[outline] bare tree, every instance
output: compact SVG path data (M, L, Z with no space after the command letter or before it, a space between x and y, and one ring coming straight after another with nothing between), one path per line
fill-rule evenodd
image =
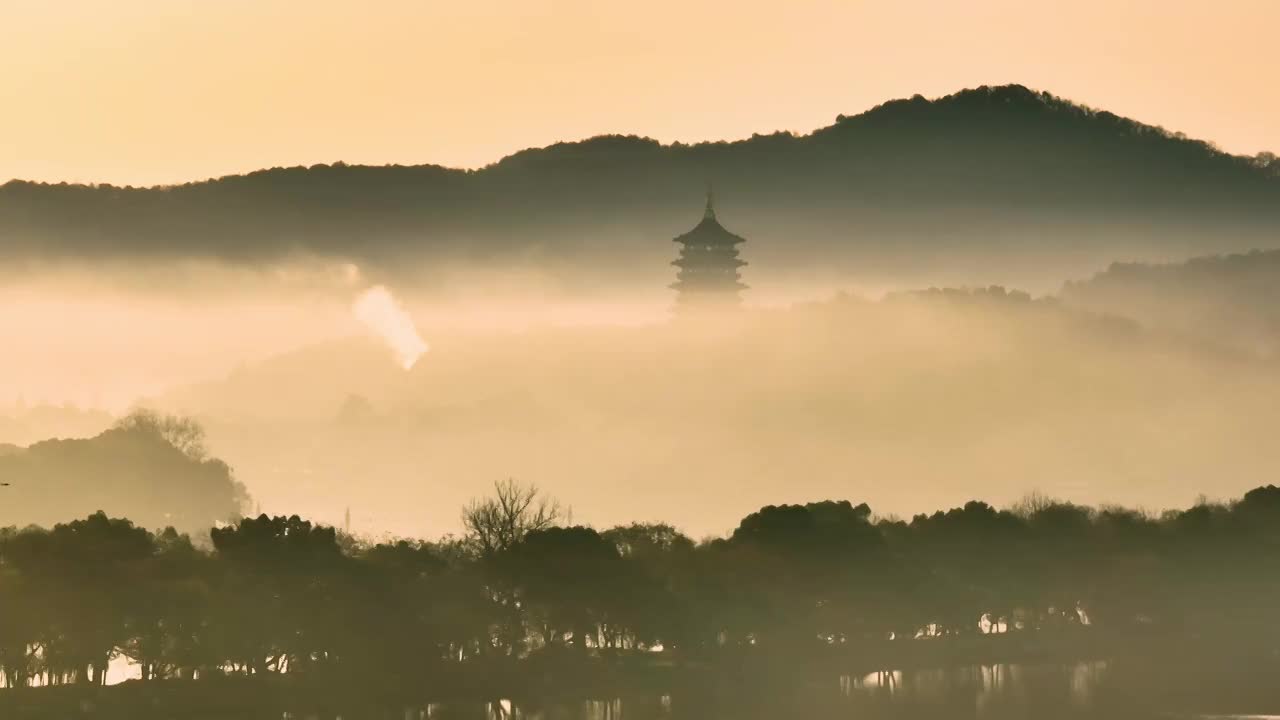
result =
M149 409L141 408L132 411L128 415L116 422L115 427L128 430L151 432L159 436L193 460L202 461L208 458L208 453L205 443L205 433L203 427L192 418L173 415L165 415Z
M536 485L522 485L510 479L494 483L494 496L483 499L474 499L463 508L462 519L468 542L483 555L487 556L514 547L530 532L554 526L564 516L559 502L541 494Z
M1033 490L1025 495L1010 508L1012 513L1024 519L1029 518L1056 505L1058 501L1038 490Z

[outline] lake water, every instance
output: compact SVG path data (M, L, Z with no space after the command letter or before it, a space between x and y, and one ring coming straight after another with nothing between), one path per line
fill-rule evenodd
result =
M871 720L879 718L909 720L931 718L986 720L1081 718L1100 720L1151 718L1193 720L1280 716L1215 714L1194 711L1182 700L1151 690L1124 690L1111 663L1099 661L1070 664L1001 664L930 670L899 671L839 676L824 680L783 687L738 686L728 679L719 687L704 687L671 694L557 702L521 702L502 698L490 702L436 703L415 707L374 710L344 715L288 713L281 720L541 720L805 720L809 718Z
M817 718L828 720L1067 720L1280 720L1280 656L1273 653L1218 661L1174 644L1159 652L1144 653L1141 659L1063 663L1011 663L851 674L819 673L789 667L776 671L756 667L749 675L705 670L640 684L655 689L674 682L670 688L614 697L534 701L526 698L496 698L486 702L439 702L410 705L333 706L341 700L304 699L296 711L281 713L279 699L255 711L257 700L236 701L240 689L233 683L211 696L229 701L220 707L237 709L231 716L214 709L199 716L211 720L802 720ZM201 700L182 702L173 713L148 700L153 689L163 699L167 684L131 686L144 692L126 703L111 703L111 693L80 718L120 718L139 708L151 708L167 718L187 717L191 707L206 707ZM353 697L339 691L334 697Z

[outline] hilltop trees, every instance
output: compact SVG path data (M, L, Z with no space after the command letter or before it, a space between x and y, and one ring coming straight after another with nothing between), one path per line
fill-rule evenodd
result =
M199 533L220 522L234 521L248 504L248 494L223 461L207 456L201 426L190 420L141 411L130 415L94 438L43 441L17 452L0 454L0 480L11 484L0 507L0 522L52 524L69 516L86 515L101 509L112 515L125 516L140 526L155 529L171 526L184 532Z
M1175 263L1116 262L1088 279L1067 283L1060 294L1065 306L1128 317L1150 329L1204 340L1238 352L1273 358L1280 350L1280 251L1269 249L1230 254L1201 256ZM1280 173L1280 162L1274 166Z
M1280 177L1280 158L1275 153L1269 152L1260 152L1253 159L1254 165L1273 176Z
M204 429L194 420L188 417L164 415L152 410L143 408L135 410L114 424L114 428L144 435L149 435L161 438L190 459L198 462L208 459Z
M522 151L479 170L334 164L279 168L159 189L13 182L0 185L0 233L8 239L0 251L9 257L54 260L64 257L135 259L221 258L233 262L282 260L298 249L309 256L336 256L393 273L458 259L498 258L533 250L594 270L591 260L639 254L642 246L682 223L708 178L745 207L768 208L770 232L783 233L794 243L827 249L822 258L849 253L847 237L912 237L922 252L935 252L961 239L972 250L997 258L1016 249L988 239L1037 232L1041 244L1132 243L1136 233L1158 248L1193 240L1203 250L1225 247L1230 236L1265 241L1274 226L1280 185L1272 156L1235 157L1202 142L1021 86L972 88L930 101L922 97L894 100L806 135L775 133L738 141L665 145L640 137L605 136ZM1071 226L1076 233L1045 233L1046 220ZM594 249L571 239L614 236ZM1115 220L1115 233L1099 233L1098 218ZM985 220L975 228L974 210Z

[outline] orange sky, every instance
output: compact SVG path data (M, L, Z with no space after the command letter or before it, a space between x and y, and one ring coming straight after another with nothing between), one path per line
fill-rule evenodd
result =
M255 0L0 0L0 177L133 184L170 183L272 166L323 162L484 164L520 148L611 132L638 133L666 141L735 138L781 129L807 131L887 99L919 93L932 97L970 86L1018 82L1215 142L1234 152L1280 151L1280 52L1274 46L1280 3L1273 0L876 1L791 0L787 2L652 0L643 3L578 0L373 0L362 2Z

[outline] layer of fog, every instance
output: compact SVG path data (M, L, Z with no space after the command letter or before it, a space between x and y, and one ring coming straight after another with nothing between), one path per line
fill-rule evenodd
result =
M443 272L420 284L387 284L386 273L369 273L348 261L309 259L274 264L258 269L208 262L119 264L105 267L25 267L0 282L0 337L5 340L0 359L0 415L13 406L62 405L120 413L147 399L191 383L222 378L240 368L313 344L348 338L379 337L413 356L424 351L430 338L405 338L407 324L429 329L506 329L546 325L650 322L664 315L664 290L639 299L566 294L547 274L523 269L482 273L462 269Z
M805 282L799 273L758 271L750 254L748 313L739 319L693 324L670 321L665 262L608 292L569 282L555 272L443 270L432 284L407 284L347 262L309 261L256 271L201 265L90 272L62 269L35 273L0 288L0 331L14 349L0 356L0 415L19 415L13 404L68 403L120 412L136 402L197 417L208 428L210 451L230 463L261 509L341 524L346 507L358 532L432 535L456 529L459 506L502 477L536 483L574 507L576 519L601 525L644 519L672 521L695 535L722 531L762 504L836 498L869 502L879 513L909 514L978 497L1009 503L1032 489L1088 503L1119 502L1156 508L1186 504L1200 494L1230 496L1269 479L1280 467L1264 436L1280 415L1280 385L1270 361L1195 338L1017 296L990 295L873 300L886 292L967 274L1024 286L1051 285L1008 269L917 275L832 274ZM358 297L382 283L431 351L410 367L352 311ZM54 434L95 434L109 418L81 414L59 420L0 423L0 442L23 444ZM841 288L854 288L858 295L831 300Z
M667 236L650 237L621 229L566 229L567 233L595 238L571 253L532 250L443 261L410 255L361 260L339 257L295 257L251 264L215 261L120 258L86 265L9 263L0 284L0 337L8 341L0 359L0 408L20 402L64 404L121 411L140 400L191 382L221 377L238 367L311 344L361 335L368 329L350 309L360 293L384 284L428 336L434 329L512 329L572 325L638 325L665 321L669 313L675 249ZM1227 238L1152 236L1149 231L1108 228L1101 235L1069 239L1047 222L1035 235L985 232L981 216L959 228L907 231L869 237L838 237L839 229L779 224L769 212L741 206L721 213L725 224L749 237L743 251L748 306L774 308L848 292L872 299L893 291L930 287L1012 286L1040 295L1058 292L1064 281L1087 277L1116 260L1173 261L1204 252L1202 246L1243 250ZM687 228L672 221L670 235Z

